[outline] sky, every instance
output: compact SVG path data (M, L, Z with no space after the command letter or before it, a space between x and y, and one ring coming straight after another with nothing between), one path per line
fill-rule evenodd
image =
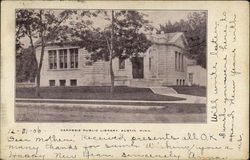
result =
M188 14L193 12L195 11L178 11L174 10L162 11L155 11L151 10L149 11L139 11L147 15L149 15L144 18L150 21L152 25L156 28L159 28L160 24L164 25L165 24L169 22L167 21L171 21L172 24L176 22L182 20L180 19L186 20ZM102 28L103 27L110 23L109 21L103 20L103 17L99 17L90 19L94 21L94 26L98 27L97 26ZM24 45L25 48L29 46L29 42L27 38L23 38L22 41Z
M169 21L171 21L172 24L176 22L181 20L181 19L185 20L187 19L187 15L190 13L192 13L192 11L143 11L145 12L141 12L147 14L148 16L148 20L152 21L153 25L157 28L158 28L160 24L165 24Z
M181 19L186 20L188 14L194 12L192 11L178 11L175 10L171 11L139 11L147 15L149 15L144 18L150 21L155 28L159 28L160 24L164 25L165 24L169 21L173 24L174 23L181 20ZM104 26L108 23L110 22L106 21L105 21L101 18L96 18L94 21L94 25L103 27Z

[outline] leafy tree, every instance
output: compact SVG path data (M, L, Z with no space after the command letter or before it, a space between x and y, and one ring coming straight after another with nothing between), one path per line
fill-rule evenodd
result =
M176 32L184 32L185 35L189 44L189 57L197 60L197 63L203 67L206 68L206 32L207 34L206 25L207 16L206 12L194 12L189 14L187 20L180 20L180 21L173 24L169 21L167 24L163 25L160 26L159 32L164 31L165 33Z
M59 36L60 33L64 30L67 25L68 24L64 23L74 12L75 11L67 10L56 11L50 10L33 10L21 9L16 11L16 39L17 49L19 50L21 46L20 39L20 38L25 36L29 38L31 52L34 58L36 69L36 95L39 96L40 80L40 74L43 62L43 60L45 48L49 42L55 41ZM36 58L36 54L35 50L39 45L41 48L39 63ZM34 41L37 40L36 44L35 45Z
M109 21L109 25L103 29L99 27L94 27L90 24L89 26L84 28L80 25L75 27L74 36L78 37L82 40L80 44L89 52L91 53L91 58L93 61L102 60L109 61L110 75L111 84L110 91L112 96L114 90L114 74L112 64L112 60L117 57L118 58L124 58L124 59L138 56L139 53L144 53L149 47L151 42L149 41L144 33L142 33L143 29L146 30L150 26L148 21L144 19L145 15L139 12L132 10L124 10L118 11L110 10L112 11L97 10L92 13L92 15L97 16L102 16L105 20Z
M30 80L30 73L34 73L33 71L35 70L35 74L36 74L37 66L37 61L35 53L35 49L34 40L35 39L37 38L36 34L37 30L37 18L35 15L35 11L33 10L17 10L16 13L16 71L17 81L21 82L25 81ZM21 39L25 37L29 39L30 46L28 49L24 49L21 40ZM33 65L32 66L28 63L32 63ZM32 62L29 61L34 61Z
M19 82L25 82L29 81L33 82L35 81L36 71L36 66L35 61L36 63L35 57L33 55L31 47L30 47L26 49L22 49L20 52L20 54L17 54L16 59L16 81Z

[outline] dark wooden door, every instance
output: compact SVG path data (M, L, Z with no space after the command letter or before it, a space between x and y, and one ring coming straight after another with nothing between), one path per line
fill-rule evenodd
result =
M143 73L144 75L143 70L143 65L144 67L143 62L143 57L136 57L132 58L132 70L133 78L136 79L142 79L143 77Z

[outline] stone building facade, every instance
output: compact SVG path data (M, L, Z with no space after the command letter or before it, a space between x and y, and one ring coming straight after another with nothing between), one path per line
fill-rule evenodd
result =
M180 32L175 32L177 33L153 34L147 35L148 39L152 42L152 44L145 53L141 53L138 57L133 57L126 59L115 58L113 61L113 68L115 76L115 85L124 86L130 86L143 87L158 86L181 85L187 84L187 62L186 49L188 45L184 34ZM110 85L109 62L102 61L92 62L90 59L90 54L85 49L67 44L62 45L48 45L45 50L45 51L41 73L41 81L40 79L41 86L101 86ZM36 50L37 53L40 53L41 48L39 46ZM37 59L40 59L39 54L37 54Z

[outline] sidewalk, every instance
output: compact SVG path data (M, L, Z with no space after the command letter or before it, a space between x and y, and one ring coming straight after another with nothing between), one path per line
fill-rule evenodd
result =
M206 97L195 96L191 95L183 94L179 94L173 89L169 87L151 87L150 89L156 94L164 95L169 96L181 98L187 99L185 100L180 101L183 103L202 103L206 104Z
M74 103L67 101L70 103L61 102L61 103L53 101L49 102L43 101L28 102L22 101L17 101L15 107L15 118L17 122L71 122L104 123L206 123L206 108L205 104L167 103L157 103L159 104L150 103L140 104L132 103L124 105L119 102L116 104L118 102L104 102L110 104L106 104L100 101L100 104L89 104L84 102L76 103L76 100Z
M95 100L77 99L46 99L28 98L15 98L16 102L28 102L33 103L31 102L38 103L82 103L92 103L96 102L101 103L110 103L108 104L115 103L131 103L129 104L138 103L145 103L149 104L158 103L195 103L206 103L206 98L204 97L200 97L187 95L175 94L167 94L175 97L179 97L184 98L187 100L169 101L151 101L133 100ZM164 95L168 95L166 94L161 94ZM158 94L157 92L156 94Z
M170 101L153 101L131 100L98 100L76 99L43 99L21 98L16 98L15 102L16 116L16 121L21 122L71 122L104 123L206 123L206 112L205 97L200 97L180 94L168 93L169 95L177 97L187 98L186 100ZM163 95L166 93L160 93Z

